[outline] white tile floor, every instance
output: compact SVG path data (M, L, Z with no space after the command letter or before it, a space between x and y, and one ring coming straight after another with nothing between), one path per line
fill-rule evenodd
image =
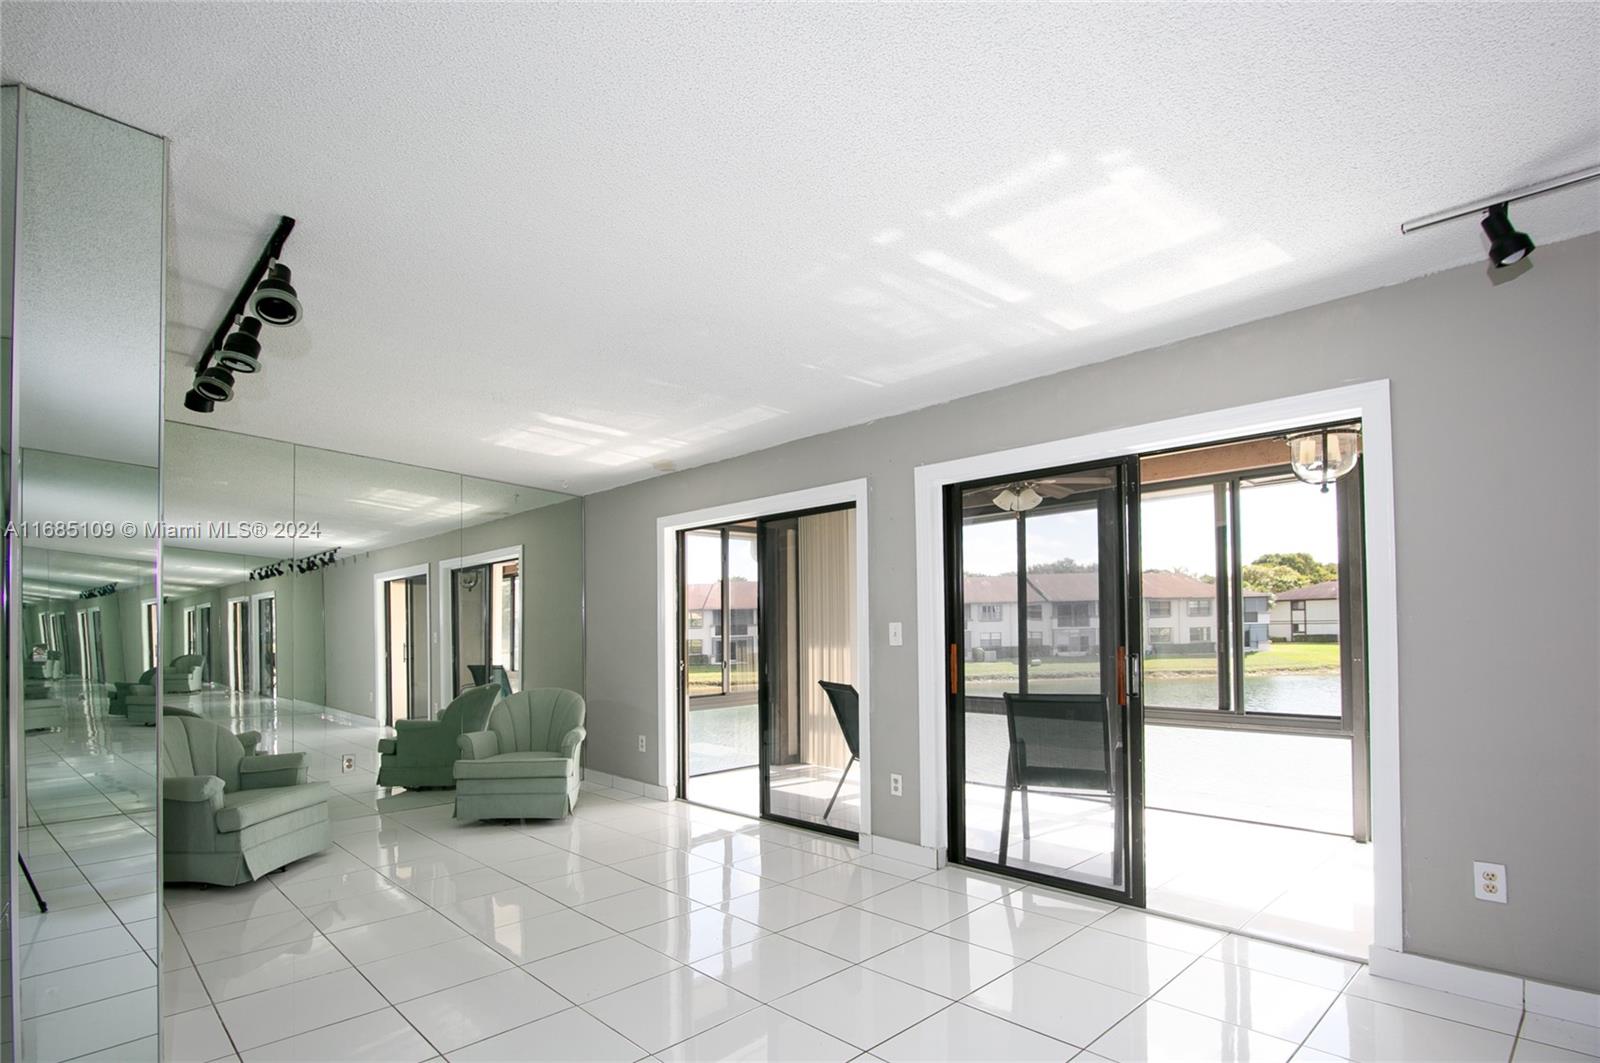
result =
M279 703L274 709L206 698L238 726L267 730L269 747L307 749L317 774L334 782L335 847L250 886L230 890L169 887L162 977L167 1059L209 1061L697 1059L884 1060L1342 1060L1391 1063L1413 1060L1600 1060L1600 1031L1375 979L1359 964L953 868L932 872L861 853L837 841L693 806L653 802L617 791L588 790L569 821L461 825L451 818L450 793L380 793L372 776L376 729ZM49 1058L151 1059L154 1041L131 1023L150 990L130 980L125 991L58 1029ZM145 954L137 922L89 928L102 917L81 917L48 942L66 984L132 976ZM361 758L357 772L339 775L338 754L349 749Z
M197 1005L166 1020L171 1059L472 1061L604 1059L949 1060L1365 1060L1511 1060L1521 1014L1371 979L1359 964L952 867L933 872L867 855L836 840L682 803L666 804L611 790L586 790L575 816L566 821L463 825L452 819L449 792L383 794L366 781L338 777L334 850L236 890L167 889L170 930L165 999ZM1537 1043L1525 1029L1517 1059L1552 1059L1575 1046L1555 1034ZM331 737L325 727L281 742L315 737L323 754L354 744L358 727Z

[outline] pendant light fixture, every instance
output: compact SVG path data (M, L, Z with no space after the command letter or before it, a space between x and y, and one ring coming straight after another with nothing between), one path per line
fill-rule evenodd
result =
M1286 438L1290 452L1291 467L1296 477L1309 484L1320 485L1323 493L1328 492L1328 485L1342 477L1354 468L1360 452L1360 428L1354 424L1313 429L1289 434Z

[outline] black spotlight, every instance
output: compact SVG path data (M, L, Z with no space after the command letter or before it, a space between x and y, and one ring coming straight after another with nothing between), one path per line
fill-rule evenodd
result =
M214 401L203 394L196 388L192 388L185 393L184 404L186 409L199 413L211 413L214 408Z
M248 374L257 372L260 368L261 345L259 339L261 321L252 317L245 317L240 323L237 330L228 336L216 357L216 362L233 373Z
M288 326L293 324L301 317L302 309L295 290L290 281L290 269L282 264L273 264L250 298L250 308L254 315L268 324L276 326Z
M231 399L234 389L234 376L232 372L220 366L211 366L197 376L192 390L213 402L225 402Z
M1483 229L1490 241L1490 258L1496 268L1504 268L1525 259L1535 248L1534 242L1525 234L1517 230L1510 221L1507 202L1490 207L1481 224Z

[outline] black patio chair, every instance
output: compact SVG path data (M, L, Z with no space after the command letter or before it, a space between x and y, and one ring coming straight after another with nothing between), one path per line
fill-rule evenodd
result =
M828 818L840 792L850 767L855 764L859 756L859 694L852 685L819 680L819 685L827 695L850 753L850 757L824 813L823 820Z
M1024 840L1031 837L1028 794L1034 788L1104 795L1111 798L1118 815L1115 844L1119 861L1122 842L1121 802L1115 800L1116 789L1112 745L1110 700L1102 694L1019 694L1007 691L1004 696L1009 746L998 858L1001 865L1006 865L1013 791L1021 793Z

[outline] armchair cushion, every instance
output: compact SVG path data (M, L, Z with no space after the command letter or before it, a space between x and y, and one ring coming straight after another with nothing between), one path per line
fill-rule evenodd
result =
M239 762L240 790L253 790L274 787L295 787L307 782L309 769L306 764L306 755L303 751L279 754L247 755Z
M303 810L310 810L326 805L330 795L329 787L324 783L297 785L257 790L246 790L225 794L223 798L223 806L216 814L216 828L223 833L233 833Z
M576 762L558 752L536 751L519 751L500 754L483 759L464 759L457 762L455 776L458 781L464 779L499 779L565 777L576 772Z

